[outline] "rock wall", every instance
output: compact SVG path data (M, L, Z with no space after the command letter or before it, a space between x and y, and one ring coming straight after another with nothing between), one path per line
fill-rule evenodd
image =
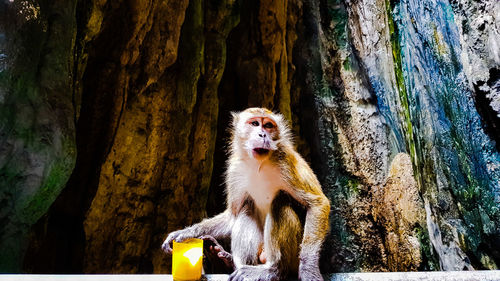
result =
M297 148L311 164L332 204L329 233L320 262L323 272L497 269L500 262L500 229L499 82L499 1L387 0L291 0L265 1L239 0L205 1L201 0L57 1L0 1L0 198L1 244L0 272L164 273L170 270L170 260L158 249L166 234L224 210L223 177L230 111L261 105L283 113L292 123Z
M63 1L0 1L0 226L0 271L20 271L30 228L45 213L64 187L74 167L77 153L75 147L75 111L73 104L72 78L74 38L76 28L75 3Z

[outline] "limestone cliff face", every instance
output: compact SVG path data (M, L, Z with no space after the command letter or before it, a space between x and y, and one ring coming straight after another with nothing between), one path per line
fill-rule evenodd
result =
M311 164L332 204L329 235L322 253L321 266L324 272L489 269L499 268L500 254L494 245L500 244L499 68L499 1L387 0L297 0L255 1L251 0L55 1L14 0L0 2L0 217L1 252L0 272L162 273L170 271L170 261L159 249L166 234L224 210L223 176L230 112L252 106L264 106L281 112L291 121L298 149Z

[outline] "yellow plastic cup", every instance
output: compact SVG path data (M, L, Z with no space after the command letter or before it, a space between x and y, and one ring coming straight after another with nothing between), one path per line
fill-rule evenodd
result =
M185 281L190 280L197 280L201 279L202 270L203 250L203 239L192 238L182 242L173 241L172 273L174 281L175 280Z

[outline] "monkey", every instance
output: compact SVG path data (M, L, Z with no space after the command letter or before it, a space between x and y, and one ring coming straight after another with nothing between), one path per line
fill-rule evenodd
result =
M167 253L172 253L172 240L179 242L189 238L203 237L216 246L210 248L234 270L228 279L233 281L250 280L283 280L298 276L300 280L323 280L319 267L319 256L322 245L329 228L330 202L323 192L320 183L309 165L294 148L290 128L282 115L263 108L249 108L241 112L232 113L231 138L225 176L227 209L214 217L205 219L194 225L170 233L162 244L162 249ZM217 244L217 240L230 241L230 253Z

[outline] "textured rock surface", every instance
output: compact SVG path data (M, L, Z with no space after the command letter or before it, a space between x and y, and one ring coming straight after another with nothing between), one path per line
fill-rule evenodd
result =
M375 222L383 228L384 243L387 253L387 263L390 271L417 271L423 264L422 251L421 247L426 247L429 242L422 239L422 232L425 227L425 210L423 202L420 196L418 187L413 175L410 156L408 154L400 153L393 159L387 179L383 186L374 190L373 197L373 208L372 210Z
M298 149L312 165L332 203L330 230L320 263L324 272L365 271L495 269L500 264L500 212L499 101L498 1L387 0L283 0L275 1L225 0L40 1L17 0L0 2L1 14L0 51L0 194L1 248L12 251L0 261L1 271L119 273L157 273L170 271L170 261L158 248L168 232L224 210L222 177L230 111L263 105L283 113L292 123ZM38 220L32 228L23 268L27 229Z
M500 113L500 6L498 1L473 2L469 1L450 1L454 12L454 17L460 36L460 42L462 46L461 59L468 81L475 90L476 98L475 96L476 104L483 106L479 112L486 122L486 131L499 143L498 135L500 135L498 124Z
M74 17L75 1L17 1L13 3L2 1L0 7L0 186L0 272L14 272L19 270L22 264L23 254L27 246L27 235L31 226L44 214L63 188L71 173L76 159L74 117L74 111L72 103L72 57L73 39L76 19Z
M444 1L438 1L426 3L418 1L402 1L395 8L401 44L401 63L405 76L409 105L409 114L412 122L417 151L414 163L417 168L415 173L421 180L421 190L426 205L427 223L432 244L439 257L440 268L447 270L456 270L468 268L496 268L495 256L499 255L482 241L498 239L499 220L498 199L500 172L499 162L500 156L483 130L481 120L473 101L473 93L467 82L460 58L461 48L459 41L459 35L450 4ZM437 8L428 9L429 5Z

